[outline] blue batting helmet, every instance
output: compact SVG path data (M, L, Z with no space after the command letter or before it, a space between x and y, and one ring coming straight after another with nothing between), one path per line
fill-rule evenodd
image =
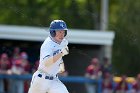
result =
M53 37L55 37L56 34L55 31L65 30L65 37L67 34L67 29L68 31L66 24L63 20L53 20L50 25L49 29L50 31L50 35Z

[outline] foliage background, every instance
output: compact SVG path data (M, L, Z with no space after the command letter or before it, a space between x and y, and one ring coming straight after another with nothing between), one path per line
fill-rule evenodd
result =
M41 26L42 27L46 26L48 27L50 22L54 19L60 19L65 20L68 25L69 28L88 29L94 29L92 30L98 29L99 31L100 25L100 5L101 1L99 0L0 0L0 24L17 25ZM113 48L113 57L112 61L114 70L115 73L120 74L126 74L130 76L134 76L139 73L140 69L140 64L139 60L140 54L140 23L140 1L138 0L109 0L109 25L108 30L112 30L115 31L115 38Z

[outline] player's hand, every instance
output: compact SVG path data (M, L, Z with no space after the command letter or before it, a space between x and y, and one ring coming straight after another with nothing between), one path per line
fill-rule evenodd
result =
M60 49L62 49L68 45L68 41L66 39L64 40L63 41L60 45Z
M65 47L61 49L62 55L63 56L68 55L69 54L69 50L67 45L66 47Z

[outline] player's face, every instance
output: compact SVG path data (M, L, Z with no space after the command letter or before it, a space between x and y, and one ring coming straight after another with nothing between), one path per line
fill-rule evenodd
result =
M65 31L63 30L59 31L56 31L56 36L54 37L57 42L61 42L63 40L65 35Z

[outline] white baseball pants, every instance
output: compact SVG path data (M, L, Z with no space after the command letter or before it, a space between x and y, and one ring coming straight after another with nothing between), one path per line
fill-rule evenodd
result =
M63 83L56 77L52 80L46 79L45 80L45 75L41 75L43 76L41 77L38 76L39 72L37 70L33 75L30 86L28 93L69 93L67 89Z

